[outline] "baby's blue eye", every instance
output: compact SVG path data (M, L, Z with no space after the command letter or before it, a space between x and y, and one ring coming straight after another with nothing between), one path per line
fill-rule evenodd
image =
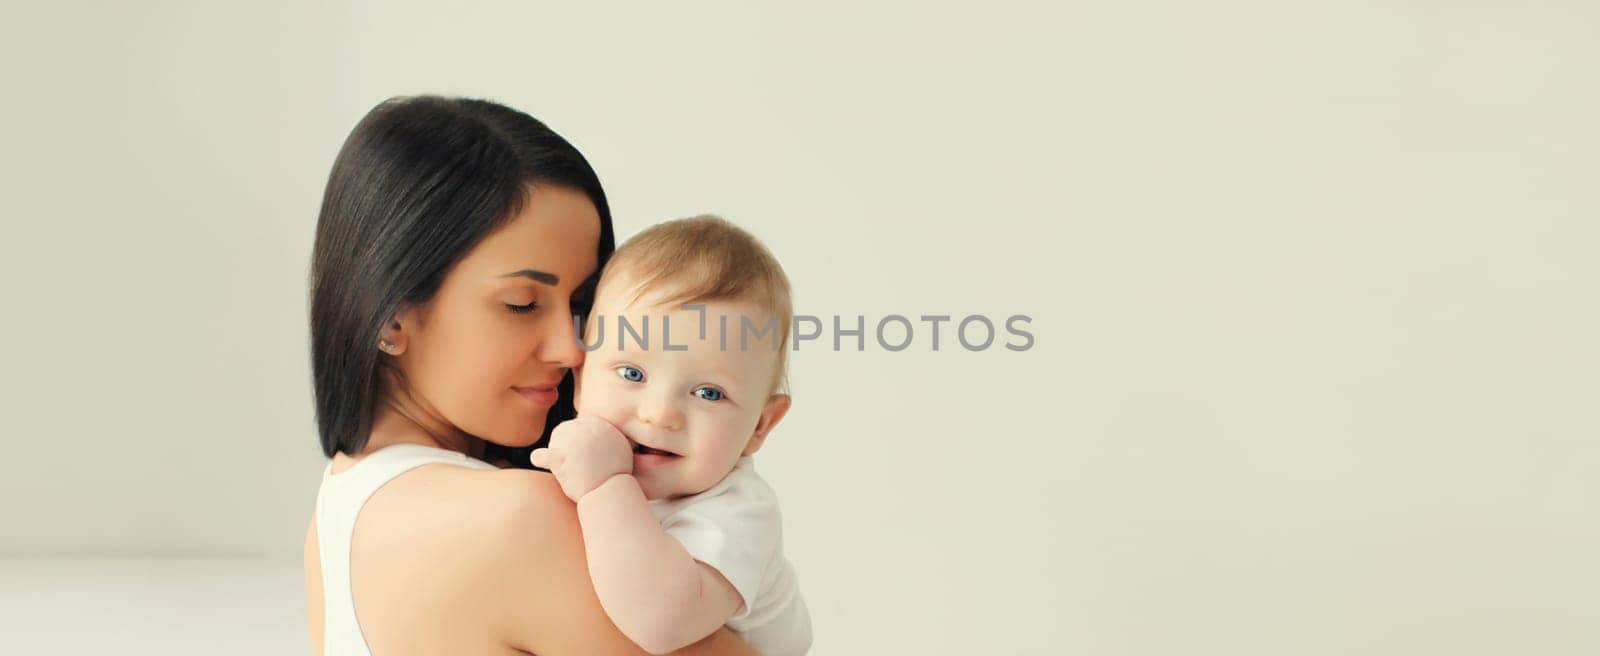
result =
M641 382L645 379L643 372L636 368L629 366L618 366L615 370L621 378L634 382Z
M710 401L717 401L725 397L722 392L714 388L705 387L694 389L695 395L702 399Z

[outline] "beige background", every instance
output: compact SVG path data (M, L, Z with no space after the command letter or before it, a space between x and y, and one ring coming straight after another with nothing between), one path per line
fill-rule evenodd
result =
M788 547L813 606L817 654L1590 654L1600 650L1599 304L1599 11L1593 3L1162 2L937 9L922 3L761 8L745 3L613 7L342 3L8 3L0 23L3 337L0 553L26 563L69 563L98 556L294 558L321 469L310 408L304 284L320 191L339 143L367 109L389 95L428 92L492 97L534 114L574 141L602 175L623 237L657 220L714 210L752 229L782 258L797 288L797 311L814 315L1031 314L1036 344L1028 353L962 351L947 333L899 353L804 348L794 359L795 408L758 461L785 499ZM71 588L44 576L0 579L11 631L50 625L16 619L41 592L68 613L108 588ZM293 565L277 564L276 593L226 617L287 626L242 635L300 640ZM138 646L154 620L135 620L124 644ZM177 616L160 639L182 646L186 630Z

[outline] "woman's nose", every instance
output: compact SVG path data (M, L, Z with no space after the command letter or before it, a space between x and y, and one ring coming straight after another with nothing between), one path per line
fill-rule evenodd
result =
M584 351L577 342L577 333L574 328L574 316L569 312L552 312L542 329L543 334L534 354L541 361L567 368L575 368L582 364L584 357Z

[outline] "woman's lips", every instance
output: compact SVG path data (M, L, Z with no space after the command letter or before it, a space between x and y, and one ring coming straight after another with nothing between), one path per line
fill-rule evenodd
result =
M538 406L545 407L549 407L554 405L558 399L559 395L558 391L554 388L543 388L513 387L512 390L526 399Z

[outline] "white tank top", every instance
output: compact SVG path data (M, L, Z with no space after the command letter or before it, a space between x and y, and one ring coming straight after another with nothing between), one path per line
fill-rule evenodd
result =
M457 452L423 445L405 443L388 446L371 453L342 472L333 474L331 461L325 470L317 498L315 513L324 602L324 656L371 656L356 618L350 582L350 552L354 528L360 511L372 494L391 480L412 469L424 465L442 463L478 469L497 469L492 465Z

